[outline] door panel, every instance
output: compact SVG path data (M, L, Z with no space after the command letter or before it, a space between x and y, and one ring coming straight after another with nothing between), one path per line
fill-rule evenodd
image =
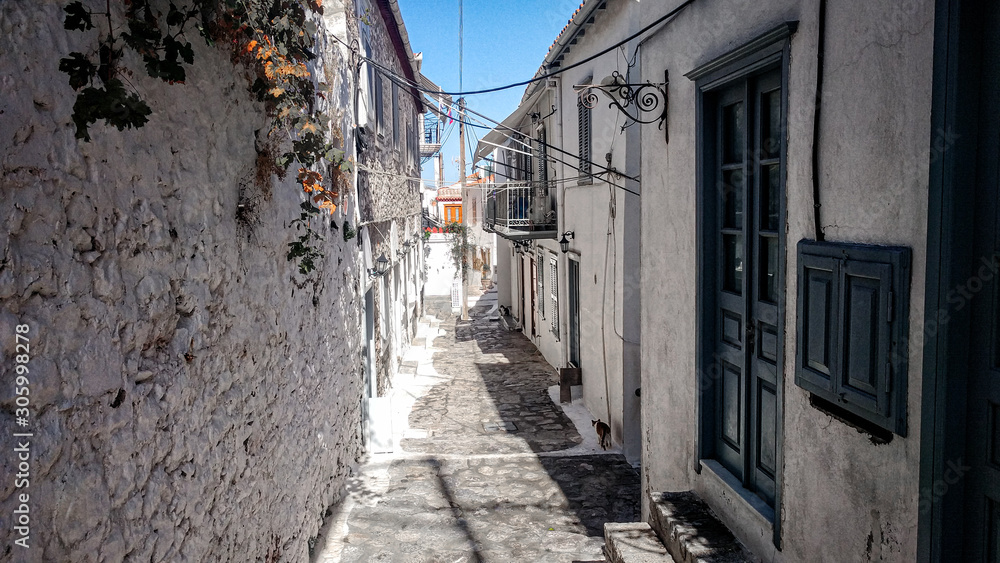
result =
M980 96L978 165L976 171L976 205L975 249L973 262L969 267L970 276L969 289L974 288L972 279L981 280L983 290L972 298L971 355L967 402L966 458L971 469L965 502L965 560L1000 562L1000 423L1000 370L997 366L1000 350L997 326L1000 315L1000 294L996 274L982 275L984 264L995 264L1000 252L1000 207L997 196L1000 186L998 163L1000 156L1000 115L996 110L1000 101L1000 40L995 30L1000 29L1000 8L994 1L985 4L983 57Z
M537 284L538 266L537 262L533 256L530 260L530 306L529 313L532 320L530 335L535 336L538 330L539 324L539 320L537 304L537 299L542 297L537 294L538 282Z
M575 367L581 367L580 350L580 280L580 266L577 260L569 259L569 266L568 287L569 291L569 329L570 333L569 352L569 361ZM551 283L557 283L554 279Z
M716 268L717 291L714 300L717 305L714 356L721 377L716 389L715 456L733 475L770 505L774 505L778 442L779 329L780 273L783 262L783 227L780 223L782 215L784 164L782 147L781 78L778 70L741 81L715 94L715 124L717 141L713 161L715 182Z

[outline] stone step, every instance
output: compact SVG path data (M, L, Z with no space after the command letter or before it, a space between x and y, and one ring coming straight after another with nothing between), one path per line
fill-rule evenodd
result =
M648 523L643 522L631 523L605 523L604 527L605 543L605 555L610 563L675 563Z
M666 547L677 563L726 563L751 562L756 560L736 538L731 532L711 511L705 502L692 491L668 493L651 493L650 498L650 523L653 530Z

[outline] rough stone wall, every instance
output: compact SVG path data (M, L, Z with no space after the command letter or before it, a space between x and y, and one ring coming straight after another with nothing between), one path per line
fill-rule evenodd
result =
M59 58L84 47L85 34L63 30L62 1L9 0L0 4L0 219L0 348L3 352L0 400L0 521L4 540L0 561L304 561L327 507L338 500L349 467L359 456L361 346L358 247L326 225L319 228L326 241L319 269L306 278L284 257L302 196L291 181L254 183L255 132L268 126L260 106L250 101L245 79L223 51L210 48L193 33L196 59L185 84L168 86L145 77L137 60L127 62L139 71L130 79L155 111L144 128L123 131L95 124L90 144L76 140L69 116L75 96L57 67ZM18 323L30 326L30 418L26 428L14 427L14 333ZM30 431L30 485L16 489L13 430ZM30 549L14 546L10 518L21 494L30 494Z
M398 144L393 138L393 81L384 74L381 81L383 123L381 129L377 128L374 108L370 112L368 126L370 133L364 137L364 149L358 152L359 174L359 202L361 219L371 243L373 259L383 254L395 265L401 253L406 251L401 244L419 231L421 209L419 147L418 108L409 88L398 86ZM376 385L379 396L384 395L391 388L392 376L398 368L397 352L409 342L412 333L403 313L406 304L399 302L400 292L394 290L400 282L393 267L383 283L376 281L375 330L377 334L375 352ZM383 18L380 8L381 0L361 0L360 9L359 34L368 39L373 59L399 77L405 76L404 65L411 64L399 56L391 40L390 29L396 22ZM360 111L365 113L376 98L373 93L368 100L360 100ZM415 272L410 272L415 286L422 287L422 278ZM368 80L363 73L360 80Z
M382 98L384 122L382 132L376 132L367 139L368 149L359 153L359 161L363 168L361 176L363 219L377 221L419 216L421 207L421 199L419 193L419 159L408 158L406 147L407 123L412 131L412 142L417 142L418 122L418 108L409 88L399 87L398 92L400 134L397 148L393 139L392 98L393 83L387 76L382 77L383 94ZM399 58L393 45L386 22L382 17L378 6L379 2L372 0L367 24L361 24L371 46L373 59L399 76L404 76L403 65L409 63ZM370 126L374 129L374 116Z

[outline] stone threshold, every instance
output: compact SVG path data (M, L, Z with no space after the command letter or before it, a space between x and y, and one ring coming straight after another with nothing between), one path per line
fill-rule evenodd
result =
M649 522L618 524L609 523L605 525L605 552L610 563L731 563L752 562L757 560L735 537L732 533L714 514L705 502L692 491L651 493L650 498L650 515Z

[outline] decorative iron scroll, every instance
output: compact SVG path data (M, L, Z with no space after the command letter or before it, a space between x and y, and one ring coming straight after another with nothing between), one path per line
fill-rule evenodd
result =
M666 132L668 108L667 86L669 82L668 75L665 70L663 83L655 83L649 82L633 84L627 82L625 76L615 70L609 80L605 79L601 84L577 85L573 87L577 91L583 105L589 109L595 108L600 100L597 91L604 93L611 100L607 107L615 107L626 116L626 123L620 127L622 131L635 123L648 124L658 122L658 128ZM643 118L650 113L653 117ZM658 110L662 104L662 111Z

